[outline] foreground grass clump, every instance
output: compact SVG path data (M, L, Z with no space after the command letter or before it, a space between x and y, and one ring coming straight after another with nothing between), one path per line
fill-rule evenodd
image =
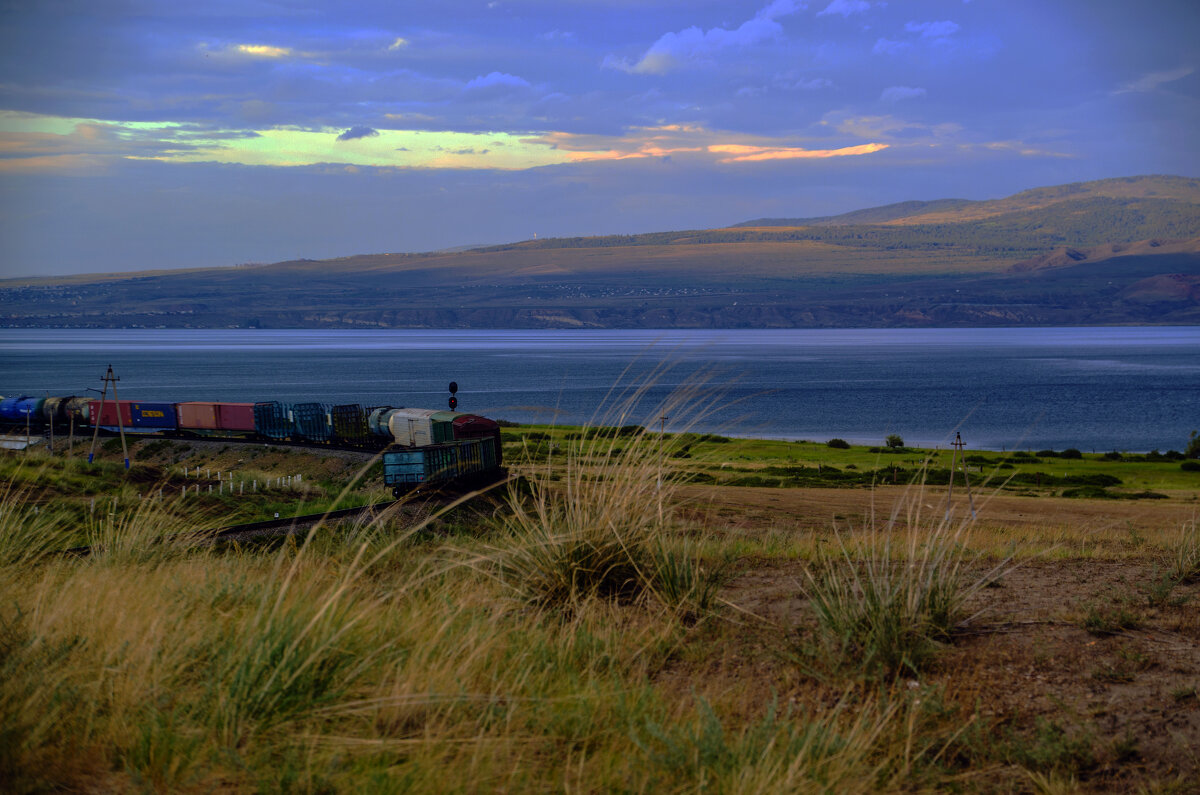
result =
M1006 561L982 576L968 569L979 555L969 551L968 538L973 521L969 518L956 520L949 514L934 520L924 519L920 513L921 496L915 493L913 503L902 517L900 506L885 524L868 526L859 534L836 533L837 549L829 553L819 547L812 565L806 568L803 593L811 602L817 623L815 648L809 650L817 659L840 661L868 676L893 677L920 672L967 616L965 606L971 594L992 581Z
M613 426L585 427L581 432L568 434L571 444L557 457L550 455L528 468L524 479L507 491L508 512L499 519L501 538L478 564L529 603L541 607L570 609L590 599L616 599L628 602L646 598L694 614L710 610L728 566L704 568L695 544L681 541L674 527L681 473L666 464L689 441L691 434L657 434L640 425L618 424ZM655 411L654 416L676 415L682 407L676 401ZM634 405L643 391L636 389L625 405Z

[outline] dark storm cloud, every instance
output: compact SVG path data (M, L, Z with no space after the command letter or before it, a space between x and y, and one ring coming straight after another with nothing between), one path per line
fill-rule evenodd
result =
M370 137L377 137L380 133L371 127L361 126L353 126L337 136L336 140L341 141L347 141Z

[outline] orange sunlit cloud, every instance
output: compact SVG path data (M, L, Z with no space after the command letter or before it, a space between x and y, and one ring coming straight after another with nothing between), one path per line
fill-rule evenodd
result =
M726 140L733 136L692 125L677 124L633 129L625 136L584 135L558 132L548 133L525 140L562 151L567 162L609 161L669 156L674 154L699 153L721 155L716 162L731 163L797 159L814 159L871 154L889 148L888 144L875 142L833 149L810 149L772 145L760 137L752 138L757 143L718 143L713 141Z
M889 148L889 144L879 143L870 143L835 149L806 149L798 147L787 147L781 148L731 144L719 144L707 146L710 152L730 155L719 159L718 162L725 163L796 159L814 159L871 154Z

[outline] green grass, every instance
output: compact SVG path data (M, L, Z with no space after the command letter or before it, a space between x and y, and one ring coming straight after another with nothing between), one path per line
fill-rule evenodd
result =
M874 483L908 484L917 474L941 471L947 480L953 451L946 449L905 448L898 452L886 450L882 433L877 448L852 444L848 449L830 448L825 440L789 441L719 437L725 441L706 440L703 434L666 434L674 450L686 450L687 458L672 458L673 467L703 477L702 482L773 486L788 485L868 486ZM1120 496L1160 491L1200 491L1200 472L1183 471L1178 460L1138 460L1146 457L1126 455L1117 461L1100 452L1084 452L1079 459L1033 456L1034 451L967 451L969 474L973 486L1058 494L1068 490L1093 485ZM548 452L551 444L568 449L580 432L576 426L524 425L504 430L509 451L517 451L523 438L537 441L537 451Z

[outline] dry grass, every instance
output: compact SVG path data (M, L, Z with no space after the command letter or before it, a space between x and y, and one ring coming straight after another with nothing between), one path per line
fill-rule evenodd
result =
M701 512L661 465L671 443L646 430L621 436L595 433L522 467L527 479L508 492L505 510L447 535L429 534L431 520L394 513L346 528L318 528L307 537L272 548L218 550L188 543L174 506L146 501L101 514L90 531L99 553L87 559L47 555L59 534L78 531L47 505L35 513L21 488L9 486L0 505L0 778L11 791L414 791L839 792L1054 789L1090 771L1063 763L1083 740L1048 756L984 715L963 690L986 673L985 660L968 659L957 630L976 608L996 565L1017 543L1029 558L1062 543L1079 560L1090 561L1085 530L945 521L918 489L880 522L805 528L776 515L771 529L696 524ZM795 637L735 586L719 590L732 558L744 572L766 561L801 561L789 577L768 579L815 630L814 643L827 652L819 678L794 661ZM1195 522L1175 536L1132 538L1124 524L1104 531L1134 554L1195 572ZM1179 710L1191 704L1186 673L1178 674ZM930 684L948 669L974 672L957 680ZM1178 633L1195 632L1194 620L1179 612ZM920 671L919 688L902 675ZM1186 650L1171 665L1185 671Z

